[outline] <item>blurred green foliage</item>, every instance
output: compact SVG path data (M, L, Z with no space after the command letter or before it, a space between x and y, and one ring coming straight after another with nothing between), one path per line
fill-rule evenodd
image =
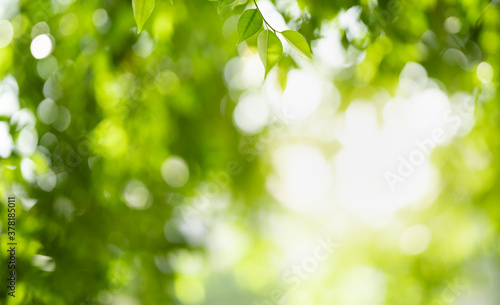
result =
M231 59L257 53L257 34L238 47L237 19L244 10L255 6L243 1L219 14L217 3L206 1L156 1L154 10L138 35L131 1L9 0L2 4L4 17L14 29L11 42L0 49L0 79L18 96L19 108L27 113L24 120L5 114L0 119L6 123L17 148L0 160L0 178L2 250L7 242L7 196L17 196L17 297L6 297L7 251L0 253L1 304L248 304L268 298L282 275L275 269L278 252L263 220L267 214L289 215L266 190L266 176L271 172L269 156L261 152L273 144L273 134L283 123L252 136L244 135L234 126L233 111L244 91L231 88L226 65ZM386 293L381 304L433 304L454 280L482 286L495 296L479 304L496 304L500 298L498 291L500 269L498 236L500 213L500 142L497 135L500 130L500 111L497 97L500 45L500 13L497 2L477 1L359 1L302 0L272 2L291 30L298 30L313 48L323 31L332 22L339 27L348 64L323 78L337 87L341 97L340 112L346 110L353 99L370 99L379 87L394 94L403 68L409 62L417 62L450 93L461 91L472 92L475 97L486 95L476 109L476 125L468 135L436 149L432 159L441 172L440 192L433 205L421 210L400 210L397 215L403 223L426 223L433 234L432 246L420 256L408 256L395 251L390 241L391 230L373 229L357 222L340 249L335 263L321 266L325 290L315 290L314 283L307 284L309 294L290 298L286 304L357 304L342 295L356 293L356 289L340 279L357 263L375 266L385 274ZM179 227L178 219L189 215L188 198L204 197L199 185L213 180L207 201L218 202L223 193L231 204L215 210L194 209L194 230L226 223L232 233L220 247L245 251L237 261L207 254L206 235L186 235ZM189 181L178 188L167 184L161 170L165 159L179 155L189 167ZM368 31L360 36L339 24L338 15L354 8ZM286 88L287 73L301 62L286 51L276 70L281 88ZM49 55L37 60L31 48L34 37L47 34L54 48ZM482 82L476 68L484 61L495 70L492 82ZM296 226L320 227L331 220L315 221L293 215ZM468 165L476 154L491 160L482 169ZM444 24L459 21L460 27L450 32ZM34 147L23 131L34 132ZM242 153L242 146L249 145L256 153ZM287 8L298 6L301 14L290 13ZM48 98L56 103L46 102L46 112L39 105ZM356 61L353 54L364 53L362 60ZM230 265L229 271L217 266Z

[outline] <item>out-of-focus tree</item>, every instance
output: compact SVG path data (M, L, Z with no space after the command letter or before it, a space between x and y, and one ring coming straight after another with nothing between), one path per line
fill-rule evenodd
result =
M499 106L496 97L500 48L500 16L497 1L342 1L302 0L257 1L263 21L254 16L239 25L240 17L257 8L255 2L156 1L154 8L141 6L145 15L137 17L137 1L131 1L5 0L0 5L0 216L2 249L7 243L7 196L17 197L17 286L15 299L7 296L6 285L0 285L0 299L7 304L249 304L266 297L279 280L276 261L280 248L269 235L269 215L280 215L294 223L297 216L276 202L281 201L268 190L273 172L270 148L288 140L286 133L302 121L301 112L290 114L277 103L274 108L262 108L258 102L238 108L242 101L260 90L282 94L300 82L290 82L296 70L316 71L323 91L336 92L338 105L321 101L340 115L357 99L372 100L375 108L382 109L374 97L380 88L394 97L402 86L404 69L410 61L425 71L425 78L448 96L467 91L475 104L475 128L434 151L432 158L441 173L440 190L432 199L434 205L414 211L406 208L395 212L404 224L426 223L433 237L432 247L420 255L403 255L389 246L389 230L368 228L361 222L346 235L316 218L300 218L296 226L325 227L343 242L335 262L322 267L320 278L326 290L315 290L313 283L302 284L307 293L293 295L286 304L366 304L342 278L353 279L360 274L384 283L384 295L368 290L375 304L433 304L444 293L447 282L468 276L468 282L484 283L489 293L484 304L492 304L491 295L498 297L498 273L487 278L474 268L500 270L498 256L500 177ZM306 139L330 154L338 153L341 140ZM240 123L263 112L271 119L258 128ZM1 251L1 279L7 278L7 252ZM350 274L351 267L360 263L377 267L381 274L364 268ZM421 237L421 226L406 232ZM307 55L311 45L312 61L297 54ZM259 52L265 67L254 60ZM284 45L282 52L268 46ZM306 105L311 102L307 96L300 101Z

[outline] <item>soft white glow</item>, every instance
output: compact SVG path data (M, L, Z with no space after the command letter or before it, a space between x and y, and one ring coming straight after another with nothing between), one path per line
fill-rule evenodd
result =
M455 34L459 32L461 30L462 26L460 19L454 16L447 18L444 23L444 26L447 32L451 34Z
M0 157L4 158L8 158L11 154L14 147L14 144L11 136L9 132L9 124L5 122L0 122Z
M257 53L249 54L242 59L241 79L243 83L248 88L257 88L261 85L264 78L264 68Z
M284 12L286 16L290 17L293 20L301 19L300 18L303 14L307 14L307 11L302 10L297 0L279 0L277 1L276 2L276 6L278 10ZM309 15L306 16L310 17Z
M31 52L34 58L38 59L42 59L50 55L52 51L53 47L51 38L47 35L43 34L38 36L33 39L30 48Z
M28 182L34 182L36 179L35 173L36 165L31 159L27 158L23 158L20 165L21 169L21 173L24 179Z
M203 243L206 239L206 235L207 231L202 215L198 212L197 214L195 209L195 212L190 215L179 220L178 223L178 228L181 233L188 242L189 244L194 245L199 245ZM164 230L165 237L167 235ZM194 210L188 210L189 212ZM187 208L190 209L191 207Z
M10 124L16 126L16 131L18 131L25 127L32 129L34 128L36 123L36 119L35 116L31 110L27 108L22 108L24 109L19 110L12 114Z
M56 266L55 262L52 257L42 255L35 254L32 258L32 264L37 267L44 271L51 272L55 270Z
M403 206L418 202L423 204L439 190L439 178L437 169L432 165L430 155L436 146L447 144L463 130L467 132L473 124L473 104L467 95L460 95L450 101L446 95L428 78L424 69L419 64L409 63L401 73L397 96L388 100L382 111L382 120L379 124L378 112L370 101L352 101L345 114L344 121L339 127L339 139L342 144L342 148L335 158L335 170L338 183L335 188L336 199L344 209L366 217L373 217L377 215L389 215ZM467 101L472 107L457 106L463 104L457 100Z
M269 120L269 108L265 100L259 95L252 94L241 97L234 111L233 116L234 122L237 127L243 132L247 134L255 134L262 130L267 124Z
M286 23L283 17L276 9L275 5L269 1L267 0L263 0L259 2L259 8L268 23L272 25L275 30L279 31L287 30L287 28Z
M38 105L37 110L37 115L40 121L46 124L50 124L55 122L57 119L59 110L57 104L51 99L49 98L44 100Z
M175 156L171 156L164 161L161 167L161 173L163 178L166 183L172 187L177 188L184 186L187 182L189 178L189 169L185 161L181 157Z
M49 192L53 190L57 183L57 178L54 172L50 170L49 171L45 173L38 176L37 177L37 183L39 187L43 190L47 192Z
M478 66L476 72L479 79L482 83L489 83L492 81L494 74L494 70L490 64L486 62L481 62Z
M153 40L147 31L142 31L138 40L132 47L133 50L135 54L141 57L145 58L149 56L153 51L155 48L156 41Z
M399 246L402 253L409 255L415 255L419 254L423 252L427 249L430 244L431 240L431 233L427 226L423 225L414 225L405 230L401 235L400 240Z
M276 174L269 177L267 182L267 186L271 193L284 205L291 209L301 211L315 211L322 210L328 207L326 200L332 185L333 180L331 168L321 152L312 146L298 144L293 146L285 146L276 151L273 156L273 163Z
M283 99L282 103L285 116L298 119L306 117L312 114L317 109L321 102L323 97L322 78L312 68L307 70L293 70L289 72L287 85L283 95Z
M183 249L176 250L170 251L166 257L167 263L172 271L172 269L180 274L189 275L195 275L200 273L203 269L204 265L204 261L202 256L197 252L193 252Z
M323 22L321 28L321 38L312 42L312 49L315 59L319 64L318 66L323 69L332 70L338 69L346 65L346 57L344 49L341 43L341 37L340 30L333 25L335 24L331 23Z
M248 235L242 230L237 227L230 224L217 222L212 230L209 234L206 240L207 246L210 252L212 261L211 265L218 269L230 268L236 264L247 252L249 245ZM234 245L231 247L227 247L228 244Z
M447 123L451 126L448 129L450 135L458 136L461 137L467 135L472 129L475 123L475 117L476 102L475 97L470 94L462 92L459 92L451 96L450 100L453 110L447 117Z
M444 94L437 90L431 89L406 99L396 99L387 103L384 109L384 122L380 127L377 121L377 112L371 102L353 101L345 113L345 121L339 137L343 147L335 158L335 165L337 178L336 195L340 205L347 210L368 217L392 213L398 208L421 200L436 188L436 170L432 167L429 155L433 148L443 142L433 141L433 131L444 127L444 113L450 109L448 100Z
M313 145L298 149L292 145L278 147L273 153L273 164L276 172L267 179L267 186L271 193L284 205L295 210L308 211L321 210L328 206L337 206L360 217L371 224L378 226L388 224L392 219L394 212L404 206L417 203L424 206L430 202L439 190L439 171L433 166L430 156L435 147L446 144L454 138L470 131L474 123L474 101L470 95L460 93L448 98L433 81L428 78L425 69L417 63L409 63L402 71L396 97L391 97L388 93L382 92L374 96L373 101L357 100L352 101L343 115L329 114L329 122L333 121L335 125L323 123L317 107L309 105L302 107L313 107L309 111L314 115L314 121L321 125L314 128L329 128L334 131L333 136L339 141L341 148L333 157L329 163ZM300 75L295 76L291 73L289 88L307 91L308 80ZM289 135L310 134L309 129L305 134L297 131L313 124L306 124L312 117L296 128ZM283 100L296 98L300 93L294 94L285 92ZM315 96L311 98L302 97L311 105ZM315 91L324 91L323 86L319 86ZM317 93L320 106L322 93ZM303 71L299 71L305 75L315 75ZM376 108L375 104L384 106Z
M105 25L108 21L108 15L105 9L99 9L95 11L92 16L92 20L95 26L98 27Z
M50 28L48 24L48 23L41 21L43 22L39 22L34 25L31 30L31 37L32 39L38 36L43 34L47 34L47 36L50 32Z
M362 39L367 35L368 31L367 26L360 20L360 16L363 9L359 6L353 6L346 11L342 10L339 14L338 19L339 24L342 29L346 30L347 38L350 40L358 40Z
M14 34L14 30L12 24L7 20L1 20L0 23L0 48L4 48L10 44L13 38Z
M253 53L246 47L241 57L232 58L226 65L224 72L224 77L229 88L236 89L257 89L261 87L264 79L264 68L257 53Z
M123 197L127 206L133 209L144 209L148 208L151 202L151 195L149 191L145 185L141 181L135 180L130 180L126 185L123 193Z
M0 116L11 116L15 111L19 110L19 101L18 96L19 90L18 85L16 79L12 76L8 74L0 83Z
M26 127L21 130L16 140L16 149L21 155L26 156L31 156L35 150L38 142L38 135L36 130L32 128Z
M20 3L19 5L20 0L3 0L1 1L0 2L0 19L10 19L14 17L15 15L19 13L19 9Z
M386 286L386 282L384 273L374 268L363 266L352 268L343 278L341 278L338 284L341 287L338 287L340 294L339 296L340 304L347 305L381 305L385 303Z

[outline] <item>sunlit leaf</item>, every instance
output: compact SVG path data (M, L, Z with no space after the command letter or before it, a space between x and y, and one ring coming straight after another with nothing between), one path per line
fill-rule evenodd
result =
M153 10L155 5L155 1L153 0L132 0L132 1L134 16L138 29L138 33L140 33L143 27L143 26L151 14Z
M234 7L245 4L249 1L247 0L235 0L232 6L232 8L236 8Z
M285 57L281 58L278 64L277 76L277 80L279 85L282 90L285 90L287 84L288 78L288 73L293 66L294 66L294 62L292 58L289 56L283 56Z
M296 53L302 57L311 58L310 49L308 44L304 37L299 33L295 31L289 30L288 30L281 32L281 33L285 39Z
M263 30L259 35L257 44L260 58L264 65L266 75L274 67L281 57L283 53L283 47L281 42L279 38L270 30Z
M238 44L257 33L261 28L263 23L263 19L261 13L256 9L251 9L244 12L239 19L237 27L237 31L239 36Z
M235 0L219 0L218 3L218 12L219 14L227 7L232 4Z

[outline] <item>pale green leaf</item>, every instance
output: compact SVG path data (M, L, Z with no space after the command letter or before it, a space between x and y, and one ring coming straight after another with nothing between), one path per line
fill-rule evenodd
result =
M286 57L281 58L278 64L277 77L278 83L281 89L284 91L286 87L288 78L288 74L294 63L292 58L290 56L286 56Z
M219 0L218 3L218 12L219 14L227 7L232 4L235 0Z
M283 53L283 47L281 42L279 38L270 30L264 30L259 34L257 44L259 55L264 65L266 75L274 67L281 57Z
M173 0L169 0L169 2L173 5L174 4Z
M299 33L295 31L289 30L288 30L281 32L281 33L285 39L296 53L301 56L308 58L311 58L311 55L309 46L307 42L303 36Z
M240 43L257 33L261 29L263 22L263 17L257 9L249 9L243 13L239 19L237 26L237 30L239 37L238 43Z
M237 6L245 4L249 1L247 0L235 0L232 6L233 9Z
M135 21L136 21L138 29L138 33L140 33L143 27L143 26L151 14L153 10L155 5L155 1L153 0L132 0L132 3Z

